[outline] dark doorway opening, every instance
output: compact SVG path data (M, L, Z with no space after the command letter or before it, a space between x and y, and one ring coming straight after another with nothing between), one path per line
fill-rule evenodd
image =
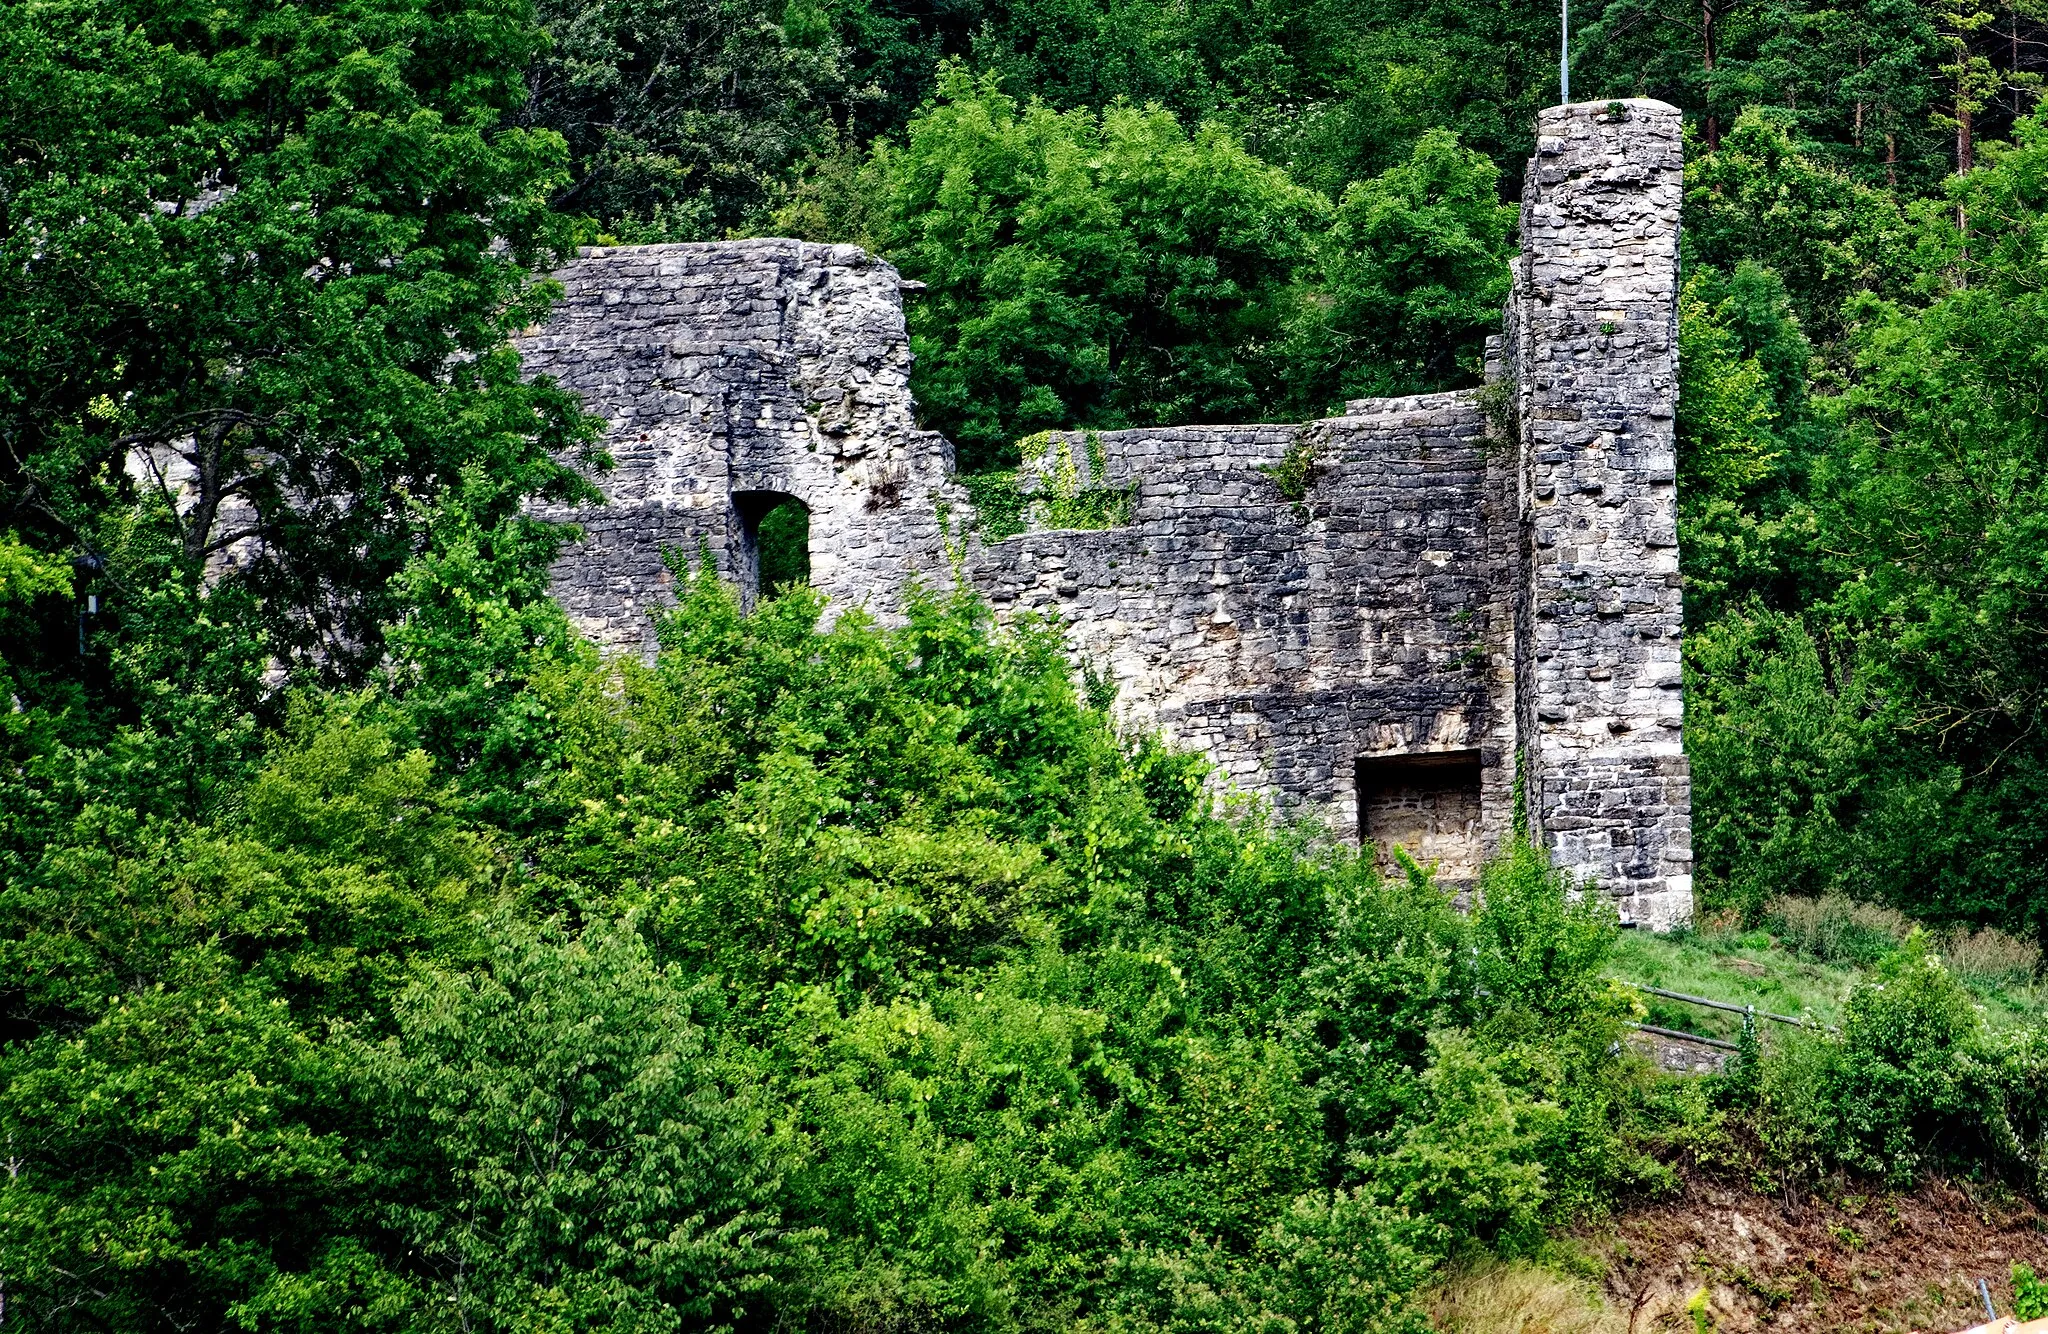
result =
M772 491L735 492L732 499L739 522L740 542L735 563L743 604L751 608L762 595L770 596L793 584L807 584L810 578L810 516L808 508L794 496Z
M1483 857L1481 830L1481 759L1477 749L1446 752L1365 757L1356 761L1360 847L1378 845L1383 867L1394 867L1393 849L1400 846L1422 865L1436 864L1439 884L1462 887L1477 879Z

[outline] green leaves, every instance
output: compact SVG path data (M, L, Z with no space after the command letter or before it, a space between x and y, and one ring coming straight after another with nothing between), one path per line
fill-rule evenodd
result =
M495 1329L730 1329L800 1257L801 1241L783 1232L774 1202L793 1147L767 1127L767 1110L744 1063L712 1053L692 1014L693 991L674 971L657 965L632 923L593 923L575 936L502 922L489 929L485 965L472 973L431 973L398 998L393 1037L351 1055L384 1134L379 1180L386 1224L401 1234L421 1300L417 1315Z
M70 572L60 563L40 554L20 541L13 533L0 534L0 604L27 601L36 597L67 594L73 589Z
M1515 208L1497 201L1498 170L1483 155L1461 147L1454 133L1433 129L1418 140L1408 161L1347 188L1329 232L1318 244L1318 269L1290 327L1287 354L1295 363L1296 399L1303 404L1332 405L1343 398L1428 391L1477 381L1484 336L1496 329L1509 287Z
M2048 1284L2037 1278L2030 1266L2016 1262L2010 1270L2014 1295L2014 1315L2023 1322L2048 1316Z
M66 0L8 11L0 30L10 80L5 177L0 253L18 277L0 297L0 379L10 525L38 549L113 552L123 523L162 530L187 582L209 570L220 608L263 633L269 653L348 677L378 657L382 625L398 612L388 583L417 546L421 517L472 468L498 483L493 518L512 515L527 497L577 495L582 485L556 458L590 438L573 401L545 386L523 384L505 341L546 307L529 267L561 252L569 225L544 207L563 166L559 139L498 125L519 94L517 71L540 40L521 8L488 0L442 12L398 1L349 5L328 15L273 5L209 10L202 20L178 6ZM106 635L146 632L128 618L160 573L117 560Z
M1499 317L1514 210L1497 202L1493 166L1443 132L1423 136L1410 161L1352 189L1340 207L1256 156L1220 122L1188 130L1160 105L1064 111L1006 96L995 80L950 64L903 147L879 141L865 163L821 174L776 224L861 242L885 254L928 289L908 303L920 407L959 445L964 472L1016 465L1014 440L1045 429L1295 418L1323 413L1345 394L1439 388L1476 378L1479 341Z
M1765 1145L1783 1167L1812 1172L1840 1163L1898 1186L1910 1182L1925 1169L1977 1164L2038 1190L2048 1144L2038 1100L2048 1076L2038 1029L1989 1034L1968 990L1930 953L1925 935L1917 929L1850 996L1842 1032L1786 1043L1767 1055L1762 1068Z
M344 1137L319 1124L317 1107L332 1100L336 1071L279 1000L238 982L217 958L209 972L175 988L147 987L119 997L84 1031L11 1046L0 1061L0 1140L7 1144L13 1168L0 1183L0 1243L7 1248L10 1310L51 1328L77 1327L72 1321L133 1330L214 1318L244 1299L260 1302L278 1278L277 1254L318 1249L353 1177Z
M45 1322L321 1324L580 1331L874 1321L1013 1329L1058 1319L1134 1330L1185 1326L1189 1309L1234 1328L1413 1329L1409 1296L1448 1247L1465 1240L1509 1246L1612 1180L1611 1017L1590 985L1612 932L1532 863L1498 885L1476 935L1422 873L1388 886L1351 853L1211 809L1200 765L1149 742L1129 746L1078 696L1059 640L1042 625L1000 632L970 596L914 598L906 625L884 629L851 612L820 632L816 594L796 586L746 614L708 572L690 573L654 667L563 653L481 594L470 528L454 524L406 644L406 692L302 697L264 764L206 818L91 806L0 893L0 966L24 983L0 1057L0 1124L24 1169L0 1185L0 1240ZM417 743L449 726L465 669L480 675L535 763L515 767L463 749L453 773Z
M1445 1236L1483 1236L1511 1248L1536 1242L1547 1194L1544 1168L1538 1160L1538 1136L1562 1117L1555 1105L1533 1101L1501 1079L1496 1062L1460 1033L1432 1034L1429 1065L1417 1081L1415 1101L1390 1152L1361 1156L1359 1164L1376 1179L1386 1199L1415 1215L1431 1219Z
M1890 286L1905 276L1904 220L1897 199L1803 156L1781 123L1753 109L1736 121L1714 152L1692 154L1685 170L1684 237L1687 259L1731 274L1744 260L1774 272L1784 282L1800 325L1824 342L1840 334L1847 300L1856 292Z
M1252 411L1258 391L1232 349L1274 323L1273 288L1285 280L1322 205L1215 125L1190 136L1161 108L1112 107L1100 115L1018 103L956 67L943 75L938 99L912 127L906 148L880 147L862 173L862 186L883 200L870 242L930 288L909 310L921 368L919 402L961 445L966 470L1000 459L1007 442L1039 428L1210 419Z
M713 239L745 221L774 197L810 153L829 144L834 129L827 107L873 101L878 90L851 87L849 57L825 12L810 4L741 2L649 3L645 0L541 0L535 14L550 40L526 72L528 90L519 123L558 132L570 147L570 172L554 191L553 206L571 214L595 216L604 231L629 243Z

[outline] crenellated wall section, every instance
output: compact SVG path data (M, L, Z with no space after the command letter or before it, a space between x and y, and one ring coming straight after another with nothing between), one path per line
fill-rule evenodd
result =
M893 617L905 582L971 580L1001 616L1056 615L1077 664L1115 683L1119 717L1206 753L1230 787L1324 821L1341 836L1409 848L1453 883L1468 882L1511 827L1519 771L1531 829L1559 864L1613 892L1635 920L1664 927L1689 917L1689 792L1681 747L1672 431L1679 140L1675 110L1634 100L1545 111L1523 211L1524 248L1486 390L1350 403L1341 416L1298 425L1192 426L1053 436L1019 478L1026 497L1106 496L1089 527L1047 527L1059 506L1027 502L1025 531L991 541L952 470L951 446L915 425L900 280L892 267L853 248L770 240L592 250L557 275L566 294L550 324L522 345L530 370L555 376L606 418L617 469L599 479L610 503L570 514L588 535L557 567L556 594L586 633L620 651L651 652L651 611L670 601L663 550L707 551L724 574L752 590L752 526L764 497L794 496L810 510L812 580L832 601Z

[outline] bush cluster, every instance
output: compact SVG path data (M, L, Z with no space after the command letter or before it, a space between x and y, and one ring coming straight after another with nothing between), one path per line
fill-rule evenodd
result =
M86 791L46 844L14 850L0 904L6 976L22 979L16 1033L0 1052L0 1128L14 1163L0 1196L9 1303L46 1329L218 1324L388 1328L768 1328L1396 1329L1417 1326L1409 1295L1456 1249L1535 1249L1546 1228L1660 1174L1629 1138L1642 1075L1617 1044L1630 999L1600 976L1617 924L1598 898L1576 897L1525 848L1494 865L1469 919L1417 868L1393 877L1310 836L1213 809L1199 762L1114 732L1077 694L1050 629L997 633L973 599L923 599L894 631L849 613L820 633L818 598L798 587L744 616L726 587L692 574L654 666L606 665L562 636L507 660L486 640L438 640L444 661L365 694L303 696L246 781L205 809L153 814L124 805L118 779ZM455 706L498 719L491 747L445 724ZM135 739L156 765L172 763L174 743ZM14 769L14 799L39 781Z
M1916 929L1882 958L1849 998L1840 1032L1809 1030L1778 1040L1761 1055L1752 1047L1724 1090L1750 1117L1770 1166L1789 1177L1808 1181L1842 1169L1903 1188L1929 1169L1999 1176L2038 1196L2048 1192L2048 1035L2036 1027L1995 1034L1987 1029L1971 994L1932 951L1926 935Z

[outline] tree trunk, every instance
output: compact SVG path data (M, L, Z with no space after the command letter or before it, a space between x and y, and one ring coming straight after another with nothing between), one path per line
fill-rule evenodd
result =
M1888 187L1893 190L1897 190L1897 153L1896 134L1888 131L1885 136L1887 148L1886 160Z
M1705 74L1705 94L1708 107L1704 121L1704 132L1709 151L1717 150L1720 142L1718 119L1713 107L1713 77L1715 66L1715 14L1712 0L1702 0L1703 65Z
M221 456L230 425L223 423L195 432L194 451L190 458L195 470L193 502L185 517L184 546L187 558L195 562L203 560L222 500Z
M1860 96L1855 104L1852 137L1853 146L1860 152L1863 147L1863 139L1865 104ZM1859 41L1858 56L1858 67L1859 75L1867 69L1866 50Z

